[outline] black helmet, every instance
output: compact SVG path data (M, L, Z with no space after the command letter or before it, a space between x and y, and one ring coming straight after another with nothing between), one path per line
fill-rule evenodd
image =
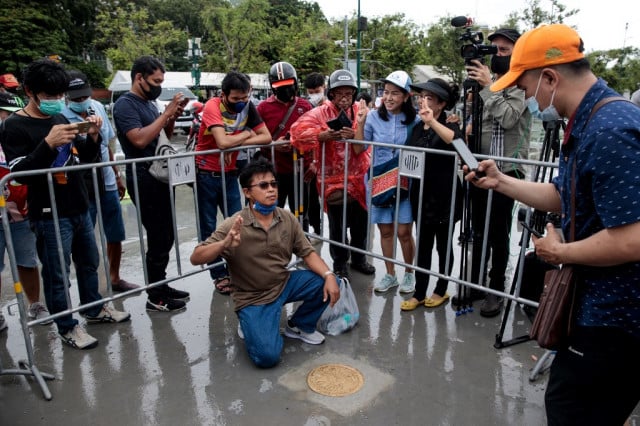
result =
M328 94L328 99L331 100L333 99L332 90L338 87L350 87L354 89L352 103L355 102L357 89L358 87L355 78L352 73L347 70L340 69L342 70L337 70L332 73L329 78L329 82L327 90Z
M295 69L290 63L286 62L277 62L271 66L269 73L269 82L272 89L276 89L278 86L285 85L293 84L296 94L298 90L298 83L297 74Z

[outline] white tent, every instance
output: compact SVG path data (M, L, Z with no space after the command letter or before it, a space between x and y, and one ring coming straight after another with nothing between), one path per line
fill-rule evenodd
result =
M165 73L163 87L192 87L196 84L190 72L172 72L170 71ZM109 90L113 92L126 91L130 89L131 83L130 71L126 70L118 70L109 86ZM215 87L219 88L226 73L208 72L202 72L200 80L200 86L205 87ZM268 74L249 74L253 87L259 89L269 89Z

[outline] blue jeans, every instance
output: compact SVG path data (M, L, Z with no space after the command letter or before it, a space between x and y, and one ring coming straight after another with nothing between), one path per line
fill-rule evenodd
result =
M292 271L283 291L277 299L268 304L246 306L237 312L238 318L245 337L245 344L249 356L256 366L263 368L270 368L279 362L283 346L283 339L279 330L282 308L287 302L304 301L290 319L291 323L302 331L309 333L315 332L318 320L330 301L323 302L324 279L313 272L306 270Z
M219 208L222 213L225 219L242 209L241 200L237 176L225 175L225 188L227 204L227 211L225 214L222 181L222 177L215 177L210 174L199 172L197 175L198 203L200 227L200 239L203 241L209 237L216 229L217 225L217 213ZM212 279L220 278L228 275L226 264L221 264L211 269L210 272ZM223 258L219 257L209 264L222 262Z
M69 278L71 259L74 263L80 300L80 304L84 304L96 301L102 298L98 290L99 285L97 271L99 264L99 256L89 211L74 216L60 218L60 236L62 248L64 269L67 278L65 282L58 251L54 221L50 219L33 221L32 225L36 236L36 246L42 267L41 273L45 298L49 312L54 314L68 309L65 288L70 286ZM64 334L77 325L78 321L70 314L55 319L59 333ZM103 306L99 305L83 311L86 315L97 316Z

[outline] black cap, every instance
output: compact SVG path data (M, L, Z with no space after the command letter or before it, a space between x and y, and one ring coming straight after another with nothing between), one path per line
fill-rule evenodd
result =
M517 30L508 28L502 28L497 30L491 34L487 37L489 41L492 41L495 37L500 36L504 37L515 43L520 36L520 34Z
M10 93L0 92L0 109L12 112L14 112L22 108L17 99Z
M69 99L73 99L80 98L92 95L92 88L87 78L84 74L80 72L75 71L69 73L72 78L68 86L67 95Z

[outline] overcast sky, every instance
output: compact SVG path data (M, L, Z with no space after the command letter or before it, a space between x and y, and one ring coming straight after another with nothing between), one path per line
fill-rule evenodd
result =
M581 35L587 51L612 49L627 46L640 47L640 21L632 19L636 14L631 11L636 1L622 0L606 0L601 2L578 0L559 0L568 10L579 9L578 14L568 19L565 23L575 27ZM370 18L379 17L396 13L404 13L407 18L420 25L429 25L437 21L439 17L465 15L473 18L476 23L487 25L492 28L501 24L511 11L524 10L527 6L526 0L461 0L445 1L395 0L360 0L361 15ZM350 16L358 9L358 0L316 0L327 18L343 20L345 15ZM541 7L548 10L551 6L551 0L540 0Z

